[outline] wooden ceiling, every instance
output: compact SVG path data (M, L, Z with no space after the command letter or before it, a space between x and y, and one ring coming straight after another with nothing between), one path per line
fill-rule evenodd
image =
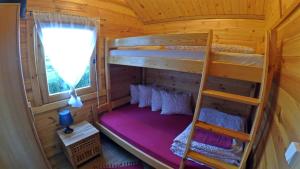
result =
M137 15L145 24L165 22L182 20L203 19L210 19L214 18L218 19L222 18L235 19L233 18L244 19L264 19L264 12L265 0L125 0Z

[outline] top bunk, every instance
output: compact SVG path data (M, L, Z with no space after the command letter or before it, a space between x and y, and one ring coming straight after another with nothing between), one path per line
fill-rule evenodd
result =
M235 79L254 82L261 82L262 75L264 56L260 54L255 54L254 51L249 50L236 45L212 45L212 31L207 32L199 33L175 34L155 35L134 37L115 39L110 39L106 41L106 58L107 64L114 64L150 68L170 70L200 74L202 73L204 57L211 53L213 59L210 65L209 74L213 76L230 78ZM222 51L223 47L235 52L226 52Z

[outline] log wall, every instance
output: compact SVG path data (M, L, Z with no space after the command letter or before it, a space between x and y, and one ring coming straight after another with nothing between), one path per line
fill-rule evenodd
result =
M42 76L37 70L36 57L34 53L32 28L33 20L30 15L30 11L36 11L57 12L74 15L85 16L100 19L100 32L98 36L97 48L98 72L99 86L100 92L99 96L100 104L106 103L106 94L104 66L104 37L112 38L117 37L137 36L143 34L142 24L131 9L127 7L126 3L118 0L113 0L109 1L105 0L45 0L29 0L27 6L27 18L21 20L21 48L23 72L25 83L26 92L28 96L28 100L31 104L33 108L36 128L44 150L48 159L51 159L62 152L62 150L59 145L59 141L55 131L60 128L58 121L58 111L66 106L66 100L62 100L57 102L45 104L43 102L41 94L43 89L40 88L38 78ZM85 120L92 121L93 117L91 113L93 106L97 106L96 93L90 93L85 96L81 97L85 99L84 107L78 110L72 109L72 112L76 123ZM119 89L129 87L125 84L119 83L119 86L113 86ZM112 72L114 75L117 70L113 69ZM132 80L128 78L121 76L126 80ZM123 71L127 71L126 67Z
M262 150L262 156L255 160L257 161L259 169L289 169L288 165L285 159L284 154L288 146L292 141L299 142L300 140L300 127L299 123L300 119L300 92L299 88L300 84L300 73L299 69L300 65L300 12L299 7L295 8L296 10L293 12L290 11L300 2L296 0L287 0L275 1L269 0L267 13L266 14L266 29L269 29L273 27L284 17L289 13L291 14L274 30L277 35L277 50L279 50L278 54L271 56L280 60L281 66L278 74L276 74L273 88L274 88L273 92L275 93L271 99L275 100L272 104L273 108L269 119L270 125L270 129L262 143L263 143Z

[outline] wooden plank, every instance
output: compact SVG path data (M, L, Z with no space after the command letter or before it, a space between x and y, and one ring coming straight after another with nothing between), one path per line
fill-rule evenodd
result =
M29 19L28 18L26 28L27 32L26 36L27 41L26 46L27 44L27 51L29 59L29 61L27 64L29 68L29 74L31 83L33 98L34 99L29 101L35 106L39 106L42 105L43 102L42 95L40 88L41 87L39 83L38 76L36 68L38 63L36 61L34 47L34 27L33 20Z
M109 44L106 42L109 40L105 40L104 49L105 54L104 52L105 60L105 76L106 84L105 82L106 93L107 91L106 96L106 101L109 107L110 112L112 108L111 107L111 80L109 60Z
M288 20L289 17L299 8L300 4L300 0L295 0L295 1L287 10L283 16L278 19L280 20L277 20L271 28L271 30L275 30L276 29L287 20Z
M129 96L127 97L125 97L111 102L111 106L113 109L121 106L130 102L130 98L132 97Z
M236 131L217 126L211 125L207 123L199 121L196 122L196 127L204 129L209 131L212 132L222 135L237 139L244 142L249 142L250 140L250 135L246 133Z
M262 74L262 68L257 67L240 65L236 64L225 63L219 62L212 62L211 67L210 71L209 69L209 74L213 76L236 79L248 81L253 82L257 82L257 83L261 82Z
M257 1L253 0L238 0L240 1L232 0L211 0L207 1L201 0L191 0L181 1L179 0L175 1L168 0L170 1L152 0L150 4L150 2L146 0L135 0L133 1L129 0L125 0L129 5L135 12L144 23L152 23L172 22L180 20L207 19L207 18L214 19L226 18L227 19L264 19L264 3L260 3L261 7L256 8ZM172 4L175 3L176 7ZM248 10L249 7L252 10ZM228 6L229 3L230 9Z
M210 30L209 35L206 46L206 50L204 63L203 68L203 73L201 77L201 81L198 92L197 101L196 101L194 113L193 118L191 131L190 131L186 145L184 154L181 160L180 167L178 168L183 169L184 169L185 165L185 161L187 160L187 156L190 149L192 139L194 135L195 129L195 125L199 118L200 112L201 107L203 103L202 91L204 90L205 86L205 84L208 78L208 74L207 74L211 60L210 61L211 57L212 51L211 52L213 34L212 30Z
M110 100L114 100L122 98L128 96L130 92L129 88L130 84L134 84L141 83L141 72L140 68L129 66L115 65L111 64L109 65L110 69L111 83L111 90L110 94L111 94Z
M109 63L111 64L124 65L142 67L152 68L169 70L173 70L192 73L199 73L199 75L202 71L203 62L199 60L183 59L178 59L162 57L141 57L129 56L131 57L123 56L109 56Z
M99 131L89 123L87 121L83 121L83 122L78 123L70 126L70 128L77 128L72 133L66 134L64 133L64 129L61 129L57 131L58 136L59 136L63 143L66 147L71 145L82 140L87 138L97 133L99 133Z
M62 107L64 107L68 105L68 99L64 99L66 100L63 100L46 104L45 104L41 106L36 107L32 107L32 110L34 114L38 114L46 112L50 110L58 109ZM93 93L92 93L80 96L82 101L93 100L91 99L96 99L97 95L97 93L95 92ZM100 97L101 96L105 96L106 94L106 90L103 90L99 92Z
M268 101L268 97L272 83L269 83L272 81L273 77L273 71L269 71L269 67L270 47L271 38L270 35L272 33L267 31L265 37L266 37L265 46L266 46L265 53L263 69L259 94L258 98L259 96L260 103L257 108L251 129L250 135L251 141L246 145L242 159L240 164L240 168L242 168L242 169L246 167L248 158L251 151L252 151L254 142L258 134L259 128L261 125L263 114L265 110Z
M150 57L130 56L131 57L125 56L109 56L109 63L111 64L124 65L142 67L153 68L157 69L172 70L184 72L202 74L203 61L200 60L182 59L162 57L154 57L148 56ZM211 65L213 68L209 70L209 74L213 76L223 77L254 82L260 82L261 78L261 73L262 69L257 67L246 66L234 64L219 62L213 62Z
M202 163L204 163L215 168L222 169L238 169L238 167L224 162L222 162L219 160L218 160L205 156L193 151L189 151L191 152L188 152L188 157L192 158L193 159Z
M231 19L221 19L217 20L207 19L203 19L201 20L193 20L172 22L156 24L145 25L144 30L145 34L150 34L173 33L192 33L205 31L208 29L212 29L214 32L214 37L213 39L214 43L229 44L237 44L251 47L255 49L257 53L264 53L264 37L265 25L264 21L258 20L253 20L239 19L235 20ZM202 7L205 8L205 2Z
M228 93L219 91L206 89L202 92L204 96L208 96L217 98L232 101L246 104L255 105L255 106L260 104L260 103L259 99L243 96L235 94Z
M109 48L119 47L142 46L170 46L174 45L191 46L205 46L208 37L208 33L190 33L188 34L176 34L156 35L135 37L133 37L118 39L109 40L108 43Z

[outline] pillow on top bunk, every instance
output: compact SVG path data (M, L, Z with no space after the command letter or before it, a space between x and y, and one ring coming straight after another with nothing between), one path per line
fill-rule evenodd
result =
M191 94L183 93L169 92L165 91L161 91L162 105L162 109L161 114L164 115L178 114L189 115L193 115L191 101Z
M254 54L255 52L255 50L253 48L245 46L238 45L234 45L218 44L213 44L212 47L212 51L215 52L224 52L237 53Z
M138 107L142 108L144 107L151 106L152 92L152 87L150 86L142 85L138 85L139 93L139 105Z
M130 92L131 98L130 103L133 104L138 104L139 102L139 90L138 85L135 85L131 84L130 87Z
M255 52L255 50L253 48L245 46L238 45L234 45L218 44L212 44L212 51L215 52L224 52L237 53L254 54ZM165 49L170 50L177 50L194 51L204 51L206 50L206 46L165 46Z
M165 48L162 46L133 46L131 47L118 47L118 50L160 50Z
M155 88L152 88L152 94L151 109L153 111L157 111L161 110L162 106L162 99L161 92L162 90L157 87L153 87Z
M170 50L178 50L193 51L205 51L206 47L207 46L165 46L165 49Z

